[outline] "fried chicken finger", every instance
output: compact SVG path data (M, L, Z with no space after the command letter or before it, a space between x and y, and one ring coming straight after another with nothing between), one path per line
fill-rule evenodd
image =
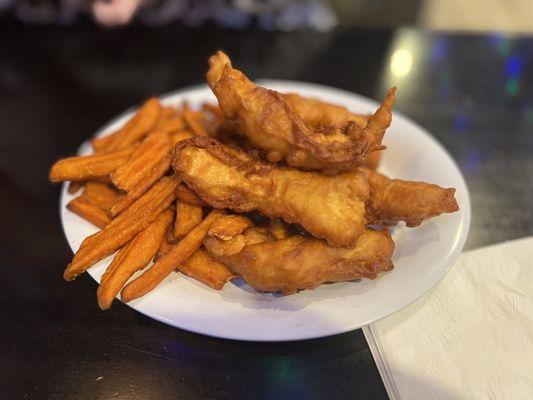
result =
M334 248L317 239L301 236L293 236L277 241L271 241L245 246L239 253L223 255L215 258L223 263L236 274L241 275L246 282L258 291L279 292L285 295L294 293L302 289L313 289L326 282L339 282L365 278L374 280L380 272L394 268L391 259L394 248L394 244L390 235L386 230L382 231L367 230L364 234L359 237L355 248Z
M358 171L349 172L329 177L316 172L305 172L287 167L279 167L254 159L242 150L224 145L210 138L198 137L177 144L173 157L173 169L207 204L220 209L229 208L237 212L245 212L256 210L266 216L283 218L286 222L299 224L316 237L326 239L331 246L354 246L359 236L363 233L365 224L365 202L368 196L368 185L365 175Z
M456 212L459 208L454 196L455 188L443 188L437 185L424 182L416 182L389 178L384 175L362 167L363 172L367 175L370 187L370 195L367 207L367 220L369 224L388 225L394 225L401 221L405 221L408 227L419 226L423 220L445 213Z

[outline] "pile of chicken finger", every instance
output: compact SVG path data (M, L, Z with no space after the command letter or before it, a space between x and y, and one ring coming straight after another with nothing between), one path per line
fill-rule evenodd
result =
M276 292L286 295L328 283L376 278L381 273L392 269L393 242L389 228L402 221L409 227L418 226L425 219L458 210L453 188L444 188L429 183L392 179L375 171L384 148L382 139L391 122L396 89L392 88L373 115L355 114L344 107L290 93L281 93L258 86L233 66L227 55L219 51L210 58L207 81L219 104L206 103L194 108L185 103L176 108L163 105L157 98L150 98L119 130L92 140L92 154L61 159L52 166L49 175L50 182L69 182L68 192L76 195L67 205L68 209L101 229L83 241L63 275L69 282L104 258L115 254L101 278L97 293L98 305L107 310L120 292L121 301L128 302L147 294L175 270L194 278L213 289L220 290L230 280L239 276L257 291Z

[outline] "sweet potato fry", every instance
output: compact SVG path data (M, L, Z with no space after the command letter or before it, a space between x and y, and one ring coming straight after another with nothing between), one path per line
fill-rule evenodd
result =
M95 181L88 181L85 185L83 193L84 196L102 209L107 211L124 196L119 192L108 185L107 184Z
M187 130L181 130L176 132L175 132L170 135L170 140L172 144L172 148L177 143L181 141L189 139L195 136L194 135L193 133Z
M217 219L224 215L224 211L214 210L185 237L180 242L175 245L149 269L130 283L122 290L121 295L123 301L128 302L142 296L150 291L154 288L178 266L200 248L203 239L212 223Z
M85 182L81 181L71 181L68 186L67 191L70 194L74 194L84 187Z
M154 126L158 120L162 110L159 100L155 98L151 98L143 104L133 118L126 123L123 128L119 130L107 146L106 149L107 151L125 148L136 142L142 140Z
M115 131L114 133L108 134L104 136L95 138L91 140L91 145L95 152L96 153L101 152L105 152L110 143L113 141L116 136L120 131Z
M111 254L130 240L149 225L174 201L179 181L175 176L163 178L124 212L116 218L101 231L85 239L78 250L73 259L64 272L64 279L68 281L75 279L78 275L100 260Z
M177 189L177 199L183 202L194 205L202 206L208 206L194 191L184 184L180 184Z
M226 282L236 276L225 265L214 260L204 249L200 248L178 266L179 271L197 280L215 290L221 290Z
M109 211L109 214L114 217L121 213L132 204L141 196L156 182L163 176L166 174L170 166L170 155L168 155L162 159L144 179L136 186L132 189L117 202L113 205Z
M176 110L172 107L168 106L169 107L162 107L161 112L158 119L156 123L156 126L162 121L172 118L175 113Z
M154 130L162 131L167 133L171 133L182 130L186 129L186 125L182 116L175 116L174 117L166 119L161 120L155 125Z
M116 151L83 156L78 156L61 159L52 165L49 175L50 182L73 181L83 181L107 175L115 170L120 166L126 163L134 150L134 147L128 148Z
M196 135L201 136L209 136L205 126L207 123L207 121L202 113L200 112L188 110L183 110L182 114L186 124L191 131Z
M127 192L132 190L150 174L156 165L170 153L171 145L168 135L162 131L149 135L131 156L128 162L119 167L111 174L111 178L115 186Z
M101 176L90 179L93 181L109 185L113 185L113 184L108 174L105 175Z
M104 210L83 195L81 195L71 200L67 205L68 209L99 228L102 229L110 223L111 219Z
M196 226L202 221L203 211L201 206L193 205L177 200L176 203L176 215L175 219L173 235L176 239L180 239L186 235Z
M202 111L210 113L215 117L218 119L223 119L224 117L222 112L218 106L212 103L203 103L202 106Z
M155 257L154 258L154 263L163 256L170 250L173 245L174 244L169 241L169 239L172 235L173 227L169 226L166 233L164 238L161 242L160 246Z
M254 226L253 222L248 218L242 215L227 215L221 218L220 218L213 223L208 231L208 235L217 237L222 240L228 240L237 235L241 233L247 229Z
M158 250L162 241L164 241L164 236L173 219L173 210L169 209L160 214L154 222L136 236L119 252L102 277L100 285L97 291L97 297L100 308L104 310L110 308L113 300L130 277L137 271L146 267L150 262Z
M107 268L103 275L101 276L99 289L116 271L124 259L124 256L130 251L133 244L134 240L132 240L127 243L115 253L115 256L112 261Z

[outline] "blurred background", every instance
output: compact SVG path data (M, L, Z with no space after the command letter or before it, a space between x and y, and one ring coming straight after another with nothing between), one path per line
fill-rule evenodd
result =
M415 26L428 29L460 31L499 31L519 33L527 33L533 30L533 6L530 0L0 0L0 12L4 17L11 16L31 24L74 24L93 19L97 24L108 26L124 25L131 22L152 25L164 25L178 22L190 26L197 26L208 22L236 28L247 28L254 26L270 30L289 30L305 28L327 30L337 26L382 27Z

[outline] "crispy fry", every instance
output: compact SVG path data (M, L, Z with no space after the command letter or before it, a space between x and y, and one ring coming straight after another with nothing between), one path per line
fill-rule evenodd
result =
M131 282L122 290L121 295L123 301L128 302L142 296L150 291L154 288L178 266L200 248L203 239L212 223L217 219L224 215L224 211L214 210L184 238L174 246L148 270Z
M164 238L161 243L156 255L154 258L154 263L163 256L172 248L173 244L174 243L171 243L169 239L172 235L173 226L172 225L168 227L168 228Z
M202 113L196 111L184 110L182 114L185 121L188 127L195 135L202 136L208 136L208 133L206 129L205 124L207 124L207 121Z
M83 195L81 195L71 200L67 205L68 209L99 228L102 229L110 223L111 219L104 210Z
M208 235L217 237L222 240L228 240L237 235L241 233L247 229L253 226L253 222L248 218L242 215L226 215L213 223L208 232Z
M137 271L146 267L155 255L161 244L164 239L165 232L170 225L173 219L173 211L169 209L160 214L154 222L136 236L119 252L102 277L100 285L97 292L97 297L100 308L104 310L110 307L114 298L130 277Z
M195 136L193 133L187 130L183 130L172 133L170 136L170 140L173 146L177 143L181 141L189 139Z
M213 115L217 120L219 119L223 119L224 117L222 112L218 106L218 105L211 103L203 103L202 106L202 111L207 112Z
M106 148L108 151L112 150L125 148L136 142L142 140L154 126L158 120L162 110L159 100L155 98L151 98L144 103L133 117L125 124L123 128L118 131Z
M158 121L158 122L154 128L155 130L162 131L168 133L172 133L178 131L184 130L187 128L182 116L175 116L168 119Z
M121 193L104 183L93 181L88 181L85 185L83 193L84 196L102 209L107 211L123 197Z
M111 142L118 140L117 138L121 133L125 127L110 134L106 134L105 136L95 138L91 140L91 144L95 152L96 153L101 152L107 150ZM155 125L156 128L160 124L165 124L162 122L171 117L175 110L171 107L166 107L162 109L160 114Z
M172 118L175 113L175 109L172 107L162 107L161 112L155 126L156 126L161 122L169 119Z
M166 174L170 166L170 155L168 155L162 159L144 179L136 186L132 189L117 202L113 206L109 211L109 214L114 217L121 213L132 204L141 196L156 182L163 176Z
M111 143L120 131L121 130L108 134L104 135L106 136L97 137L91 140L91 145L94 150L95 153L98 153L105 152L110 143Z
M176 214L173 234L176 239L180 239L186 235L196 226L202 221L203 211L201 206L193 205L177 200L176 203Z
M203 206L208 206L194 191L184 184L180 184L177 189L177 199L183 202L194 205Z
M73 181L83 181L104 176L112 172L122 165L126 163L134 150L134 147L128 148L112 152L102 153L84 156L78 156L61 159L52 165L49 175L50 182Z
M116 252L115 256L112 261L107 268L103 275L101 276L99 290L101 285L103 285L116 271L124 259L124 256L130 251L133 244L134 240L131 240Z
M268 228L269 230L275 238L276 240L280 240L285 238L289 236L290 234L290 230L289 225L285 223L282 219L276 218L268 220Z
M110 185L114 185L113 184L108 174L105 175L101 176L90 179L93 181Z
M236 276L223 264L214 260L206 251L200 248L178 266L179 271L199 281L213 289L217 290L221 290L226 282Z
M180 182L175 176L163 178L124 212L116 218L101 231L85 239L73 259L64 272L64 279L69 281L75 278L98 261L111 254L130 240L155 220L161 212L165 210L175 199L177 186Z
M71 181L68 186L67 191L70 194L74 194L84 187L85 182L81 181Z
M116 187L128 192L140 184L153 170L155 166L159 164L170 152L171 146L169 138L167 134L163 132L157 132L150 135L135 151L131 156L128 162L118 168L115 172L111 174L111 178Z

